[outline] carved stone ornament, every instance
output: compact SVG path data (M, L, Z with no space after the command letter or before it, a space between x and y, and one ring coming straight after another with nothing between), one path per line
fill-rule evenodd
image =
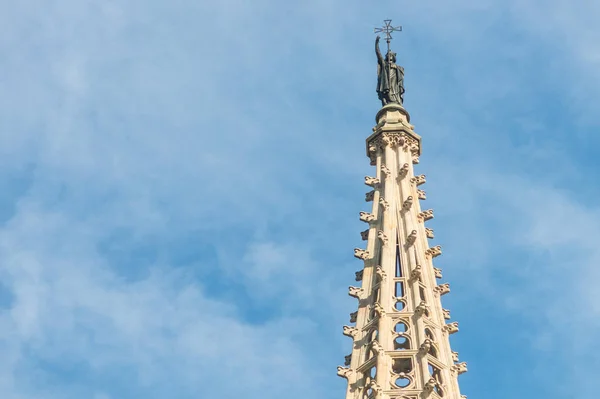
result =
M446 324L443 328L444 331L450 333L448 334L453 334L459 331L458 322L454 322L452 323Z
M411 277L415 280L416 280L421 276L422 272L422 267L419 265L417 265L413 271L412 270Z
M424 220L422 221L426 221L434 218L433 210L431 209L427 210L426 210L418 214L418 218Z
M379 355L383 354L385 351L382 345L376 340L374 340L371 345L373 351Z
M415 164L419 164L420 162L420 160L418 156L413 155L412 159L412 163Z
M437 245L439 246L437 246L430 248L426 251L426 255L430 256L433 258L434 258L442 254L441 246Z
M426 354L430 351L433 341L432 343L431 339L428 338L424 340L419 349L419 352L422 354Z
M450 293L450 285L447 283L436 286L433 290L436 293L441 296L445 295L449 293Z
M353 375L354 373L354 371L348 368L347 368L339 366L337 368L337 375L341 377L349 380Z
M383 231L379 231L378 234L378 238L382 241L382 245L385 246L386 246L388 242L388 238L386 234Z
M387 166L383 164L381 166L381 171L384 175L389 176L391 172Z
M369 389L373 390L373 393L374 391L376 397L380 397L381 391L382 393L382 388L379 386L375 380L371 380L371 381L369 384Z
M427 392L432 392L435 388L437 384L437 382L434 378L430 378L425 385L424 390Z
M457 374L460 375L467 372L468 371L466 362L460 362L462 363L458 363L451 367L451 371L452 371Z
M375 190L373 190L371 191L366 193L365 196L365 202L370 202L374 200Z
M434 238L434 232L433 230L429 228L425 228L427 238L432 239Z
M414 244L416 240L417 236L417 230L412 230L410 234L408 235L406 239L407 243L409 246Z
M433 271L434 269L434 274L436 278L441 279L443 277L442 272L442 270L438 268L435 268L434 266Z
M378 275L381 281L385 280L387 276L387 275L381 266L378 265L376 268L375 273L376 271L376 275Z
M368 239L369 229L368 229L364 231L360 232L361 238L363 241L367 241Z
M355 272L355 279L358 283L358 281L362 281L363 277L364 270L360 270L360 271Z
M406 142L406 136L405 134L389 133L384 133L381 138L382 143L387 146L394 147L400 146L404 146Z
M408 149L410 145L414 144L418 144L417 140L405 132L389 133L383 133L376 136L368 143L369 155L371 165L376 165L376 160L377 150L384 147L389 146L394 147L401 146L405 149ZM376 127L372 130L377 131L378 127Z
M400 168L399 173L400 176L403 176L407 174L409 169L409 165L408 163L404 163L402 167Z
M380 182L380 180L379 179L375 177L365 176L365 185L372 187L373 187L377 186Z
M355 335L358 335L359 330L354 327L348 326L343 326L343 335L353 338L357 336Z
M421 200L425 200L427 199L426 194L427 193L423 190L418 189L417 191L418 197Z
M387 211L389 208L389 203L382 197L380 197L379 204Z
M412 196L408 196L405 201L404 201L402 205L402 209L406 211L412 206L413 202L413 198Z
M386 312L385 311L381 304L377 303L375 303L375 305L373 307L374 311L380 316L378 317L384 317Z
M420 315L425 314L428 312L428 306L426 302L425 301L421 301L417 307L415 308L415 312Z
M364 291L363 288L358 287L350 286L348 292L349 296L359 299L363 295Z
M422 175L415 176L415 177L411 179L412 184L413 183L417 185L415 186L419 186L426 183L426 176L422 174Z
M346 366L350 366L352 357L352 354L350 354L344 357L345 360L344 365Z
M370 258L370 254L369 251L357 248L355 248L354 251L354 256L359 259L364 260L368 259Z
M372 222L375 220L375 216L373 214L366 212L361 212L359 213L360 217L360 220L367 223Z
M357 321L358 311L354 311L356 312L350 313L350 323L356 323Z
M452 358L454 362L459 362L459 353L454 351L452 353Z
M450 311L447 309L442 309L444 319L446 320L450 320L451 318Z

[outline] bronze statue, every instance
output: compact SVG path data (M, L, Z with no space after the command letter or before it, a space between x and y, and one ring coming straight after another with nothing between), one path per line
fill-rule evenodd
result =
M397 54L388 49L385 60L380 51L379 46L380 37L377 36L375 44L375 48L378 61L378 74L377 91L379 99L382 101L382 106L391 103L403 104L404 86L404 68L396 64L396 55Z

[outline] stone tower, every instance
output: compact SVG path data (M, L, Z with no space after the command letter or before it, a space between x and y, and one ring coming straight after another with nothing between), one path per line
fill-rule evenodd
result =
M360 212L360 220L368 226L360 235L366 243L366 249L354 249L354 256L363 263L362 269L355 273L358 287L349 286L349 295L358 300L358 310L350 314L350 326L343 326L343 334L353 339L351 355L346 356L345 367L338 367L338 375L348 380L346 399L421 399L430 398L461 399L457 376L467 371L466 363L459 361L457 353L451 350L449 336L458 331L458 323L450 321L450 312L442 307L442 297L450 292L449 284L437 284L443 273L432 263L442 252L440 246L429 247L428 240L435 236L432 230L424 224L434 217L432 209L423 210L420 203L427 195L420 188L426 181L424 175L415 175L413 165L418 164L421 151L421 137L414 132L408 113L400 103L387 102L377 114L373 134L366 139L367 154L375 170L375 176L365 178L365 184L373 189L366 194L366 201L372 203L371 212Z

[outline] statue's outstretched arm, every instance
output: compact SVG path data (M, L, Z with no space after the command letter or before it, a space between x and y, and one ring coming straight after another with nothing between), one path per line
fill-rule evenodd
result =
M375 49L378 60L382 65L383 63L383 58L380 51L379 46L380 36L377 36L376 38L375 45Z

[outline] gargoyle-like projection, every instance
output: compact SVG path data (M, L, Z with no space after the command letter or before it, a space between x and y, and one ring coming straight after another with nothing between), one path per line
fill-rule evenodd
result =
M406 237L407 245L413 245L416 240L417 236L417 230L412 230L410 234Z
M409 169L409 165L408 163L404 163L402 167L401 167L399 171L399 175L402 176L406 175Z
M367 241L368 239L369 229L368 229L364 231L360 232L361 238L363 241Z
M354 311L356 312L350 313L350 323L356 323L357 321L358 311Z
M468 371L466 362L461 362L463 363L458 363L451 367L451 370L459 375L467 372Z
M422 174L422 175L415 176L415 177L411 179L411 182L415 183L417 187L426 183L426 176Z
M412 270L411 277L412 279L416 280L420 277L422 273L422 269L421 265L417 265L413 271Z
M451 322L453 323L446 324L443 328L443 330L449 334L453 334L459 331L459 329L458 322Z
M427 354L430 350L432 346L432 342L433 343L431 339L428 338L424 340L424 341L420 347L419 350L421 354Z
M432 209L428 209L430 210L426 210L418 214L418 218L419 218L425 221L429 220L434 218L434 214Z
M364 260L365 260L371 257L369 251L357 248L355 248L354 251L354 256L359 259Z
M451 318L450 311L447 309L442 309L444 319L446 320L450 320Z
M354 372L351 369L339 366L337 368L337 375L341 377L346 379L350 379Z
M375 272L376 274L380 279L382 281L386 279L387 275L381 266L378 265L376 268Z
M425 200L427 199L426 194L426 192L422 190L418 189L417 191L418 197L420 200Z
M352 357L352 354L348 354L350 355L347 355L343 358L345 359L344 364L346 366L350 366Z
M454 351L452 351L452 358L454 362L459 362L459 353Z
M363 277L364 270L360 270L360 271L355 272L355 281L362 281Z
M377 303L376 302L373 308L375 312L376 312L379 317L381 317L385 316L385 311L381 304Z
M359 331L355 327L347 326L343 326L343 335L353 338L357 335Z
M450 293L450 285L447 283L436 286L433 290L436 293L441 296L445 295L449 293Z
M376 340L372 342L371 346L374 351L378 354L383 354L385 351L382 345Z
M390 171L388 167L386 165L382 164L381 167L381 171L384 175L389 176L391 172Z
M359 299L363 295L364 291L363 288L358 287L350 286L348 292L349 296Z
M435 268L434 266L433 271L434 269L434 274L436 278L441 279L443 277L442 272L442 270L438 268Z
M385 246L386 246L388 242L388 238L386 234L383 231L379 231L378 234L378 238L382 241L382 245Z
M375 216L372 214L368 212L359 212L360 220L367 223L372 222L375 220Z
M365 185L372 187L373 187L377 186L380 182L380 180L379 179L375 177L365 176Z
M371 191L366 193L365 196L365 202L370 202L374 200L375 191L373 190Z
M390 209L389 208L389 203L382 197L380 197L379 204L386 210Z
M426 255L430 256L433 258L434 258L442 254L441 246L437 246L429 248L426 252Z
M415 308L415 312L418 314L426 314L428 311L428 306L426 302L425 301L421 301L417 307Z
M403 201L402 208L405 212L406 211L412 206L413 202L413 198L412 196L408 196L404 202Z
M425 228L427 238L432 239L434 238L434 232L433 230L429 228Z

